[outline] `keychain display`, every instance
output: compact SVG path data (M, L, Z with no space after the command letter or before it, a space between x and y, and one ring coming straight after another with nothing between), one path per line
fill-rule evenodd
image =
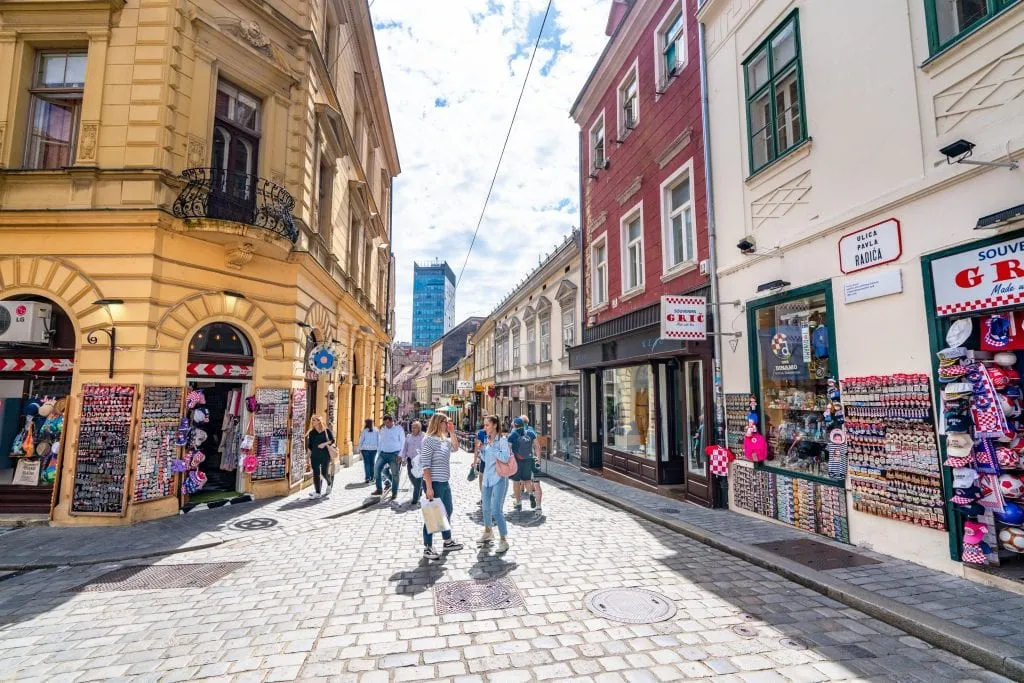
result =
M743 466L732 467L730 484L733 494L733 503L738 507L844 543L850 543L848 510L845 490L839 487Z
M941 530L946 529L938 447L935 433L932 395L928 376L924 374L901 374L848 378L842 381L850 481L853 491L854 510Z
M307 469L309 459L305 446L305 430L307 403L306 389L302 388L291 389L291 483L295 484L301 481Z
M179 447L186 444L179 443L181 406L184 390L180 387L165 387L151 386L143 389L142 410L139 443L132 498L137 502L160 499L173 494L174 479L177 473L173 464L178 460Z
M271 389L263 388L257 390L256 396L250 403L256 407L254 418L254 433L255 439L254 454L256 461L256 468L250 473L253 480L283 479L287 474L286 468L289 441L290 413L290 391L286 389ZM248 468L244 462L243 467Z
M79 428L71 509L72 513L97 514L124 514L126 487L129 447L132 429L132 416L137 388L130 385L87 384L82 389L81 416Z
M727 448L734 452L741 452L748 424L749 402L751 398L748 393L727 393L725 397L726 443Z

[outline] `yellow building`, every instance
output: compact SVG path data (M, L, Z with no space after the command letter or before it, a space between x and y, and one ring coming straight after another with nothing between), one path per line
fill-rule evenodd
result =
M0 442L0 512L47 512L55 523L129 523L178 513L182 481L207 481L207 487L261 497L286 494L308 482L302 437L311 413L328 414L342 453L349 453L364 417L380 417L393 306L390 240L390 186L400 167L366 0L221 0L174 2L163 0L6 0L0 6L0 178L0 400L24 413L16 422L16 446L32 430L36 457ZM171 404L190 389L202 390L210 421L189 425L187 448L174 448L180 416L197 417ZM339 359L331 373L309 374L308 351L322 344ZM24 329L5 332L5 313ZM52 419L64 407L64 424Z

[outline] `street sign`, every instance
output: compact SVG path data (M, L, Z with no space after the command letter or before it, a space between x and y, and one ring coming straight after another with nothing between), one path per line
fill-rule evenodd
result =
M660 338L674 340L707 340L706 324L707 320L707 301L705 296L687 296L667 295L661 297L661 319Z
M850 233L839 239L840 270L843 274L848 274L894 261L900 258L902 251L900 223L894 217L884 221Z

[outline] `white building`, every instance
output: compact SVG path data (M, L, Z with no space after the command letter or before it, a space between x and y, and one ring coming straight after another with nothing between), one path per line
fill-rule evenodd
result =
M497 416L510 418L526 414L538 434L542 452L579 463L579 373L569 369L568 349L580 342L580 268L579 233L575 232L564 241L499 304L489 317L494 329L495 407Z
M756 466L740 461L730 474L731 507L774 516L807 529L955 573L981 575L960 562L963 517L944 502L952 493L950 470L926 440L909 466L864 451L849 427L866 411L852 404L848 385L844 397L850 453L850 473L830 478L825 445L826 380L919 373L930 380L929 403L937 401L937 351L945 347L949 323L964 316L974 327L966 346L977 348L982 320L997 307L1011 308L1024 299L1024 272L1018 259L997 257L1021 247L1024 169L950 163L973 150L968 161L1006 162L1024 153L1024 101L1019 71L1024 60L1024 1L968 3L933 0L867 0L849 3L773 0L705 0L697 12L705 33L709 103L710 148L721 301L741 300L742 307L721 307L722 329L743 333L739 344L723 343L724 384L731 444L744 426L749 393L757 399L760 424L774 457ZM887 420L887 444L894 444L898 426ZM968 5L981 12L960 30ZM917 426L934 435L933 421L924 417Z

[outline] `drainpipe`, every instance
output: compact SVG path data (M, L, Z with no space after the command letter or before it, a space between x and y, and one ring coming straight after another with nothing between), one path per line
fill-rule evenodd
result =
M714 336L713 385L713 396L715 421L715 443L725 445L725 426L724 411L725 401L722 377L722 361L723 357L720 296L717 269L716 232L710 139L709 99L707 73L707 60L704 24L700 22L698 36L699 41L703 152L706 195L709 256L710 288L713 314L715 319L715 331L719 333Z

